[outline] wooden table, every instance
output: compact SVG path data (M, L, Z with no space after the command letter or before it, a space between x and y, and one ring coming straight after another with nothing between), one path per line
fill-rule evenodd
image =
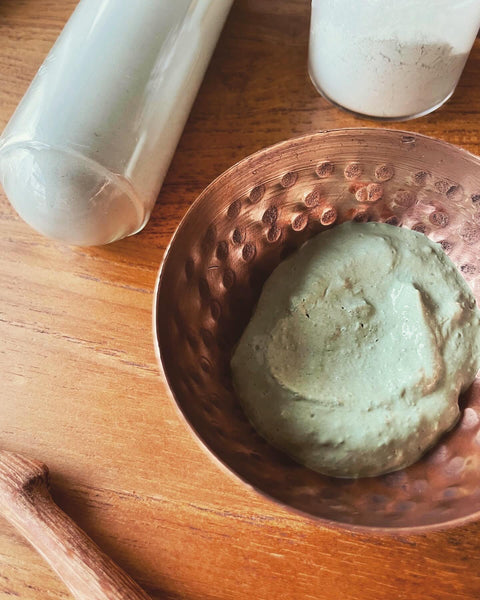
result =
M480 523L439 533L406 537L386 537L331 530L270 503L223 473L198 446L172 406L157 368L151 334L152 291L162 254L181 217L200 191L228 166L257 149L292 136L317 129L370 125L332 107L315 93L306 72L309 7L307 0L236 0L148 226L141 234L104 248L75 248L41 237L21 221L2 194L0 201L0 351L1 381L0 446L39 458L51 467L54 498L91 536L155 598L184 599L344 599L472 600L480 597ZM0 5L0 129L5 124L75 5L75 0L1 0ZM454 98L433 116L394 126L442 138L480 154L480 46L477 42ZM0 520L0 597L39 600L71 597L55 575L13 529Z

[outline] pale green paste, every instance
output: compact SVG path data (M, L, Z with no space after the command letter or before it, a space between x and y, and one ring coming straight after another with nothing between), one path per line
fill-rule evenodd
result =
M414 462L457 422L459 414L458 397L472 382L480 366L480 312L465 281L440 246L419 233L379 223L362 224L349 222L317 235L277 267L265 284L255 312L234 353L231 363L234 385L248 418L263 437L298 461L321 473L341 477L373 476L402 468Z

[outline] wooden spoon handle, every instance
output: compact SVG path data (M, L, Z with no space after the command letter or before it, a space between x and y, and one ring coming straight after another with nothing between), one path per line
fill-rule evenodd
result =
M9 522L17 528L50 565L78 600L148 600L149 596L109 558L93 542L53 501L48 491L48 470L45 465L14 453L0 451L0 509Z

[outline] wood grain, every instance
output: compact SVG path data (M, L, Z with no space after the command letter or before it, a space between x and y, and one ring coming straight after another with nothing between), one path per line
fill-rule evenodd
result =
M53 501L48 489L48 468L42 463L12 452L0 451L0 512L32 545L48 563L66 585L77 600L150 600L143 590L103 553L95 544Z
M34 456L50 466L55 501L153 597L174 600L306 599L349 600L474 600L480 596L480 524L438 533L405 538L382 537L329 529L268 502L219 470L199 448L173 407L157 369L151 335L151 301L156 272L168 240L188 206L213 178L248 153L283 139L318 129L379 124L359 120L328 105L313 89L306 72L309 8L307 0L236 0L173 161L150 223L141 234L104 248L81 249L65 246L37 235L19 219L3 195L0 200L0 350L1 377L0 447ZM0 7L0 128L5 124L76 3L72 0L1 0ZM429 117L391 127L413 130L447 140L480 154L480 44L477 40L456 94L446 106ZM33 600L71 597L53 573L12 528L2 521L0 525L0 597Z

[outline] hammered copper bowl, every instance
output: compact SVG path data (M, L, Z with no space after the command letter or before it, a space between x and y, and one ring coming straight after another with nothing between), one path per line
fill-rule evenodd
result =
M218 177L197 199L179 226L166 253L157 284L154 311L157 350L170 390L181 412L205 447L229 470L258 491L288 507L324 521L353 528L387 531L418 531L466 522L480 516L480 382L478 378L462 400L463 414L458 426L421 460L407 469L379 477L348 481L320 475L292 461L261 438L246 419L232 388L229 364L232 350L251 314L266 278L281 260L315 234L347 220L380 221L420 231L439 244L459 268L479 300L480 286L480 159L445 142L406 132L363 128L321 132L280 143L249 156Z

